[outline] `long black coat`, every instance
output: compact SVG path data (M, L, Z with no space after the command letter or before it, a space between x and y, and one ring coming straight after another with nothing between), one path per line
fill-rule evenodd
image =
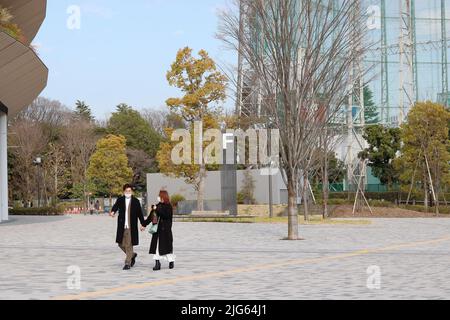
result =
M142 226L146 223L143 214L142 208L140 202L136 197L132 197L131 201L130 216L130 221L129 221L131 233L132 243L133 247L139 245L138 218ZM119 211L117 230L116 242L121 245L124 233L125 226L126 212L126 207L125 196L122 196L117 200L112 209L112 212L116 212Z
M150 225L155 214L159 219L159 223L157 233L153 234L149 254L156 254L157 246L159 240L159 254L161 256L173 253L173 236L172 232L173 212L172 206L169 204L160 203L157 206L155 211L154 209L147 219L144 226Z

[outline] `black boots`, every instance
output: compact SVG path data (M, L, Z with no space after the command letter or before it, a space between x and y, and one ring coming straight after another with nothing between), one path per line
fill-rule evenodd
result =
M161 270L161 265L159 260L155 260L155 267L153 269L154 271L158 271Z
M131 267L134 267L135 263L136 263L137 253L135 253L132 259L131 263Z
M155 260L155 267L153 269L154 271L158 271L161 270L161 264L159 260ZM174 262L170 262L169 265L169 267L170 269L174 269L175 265L174 266Z

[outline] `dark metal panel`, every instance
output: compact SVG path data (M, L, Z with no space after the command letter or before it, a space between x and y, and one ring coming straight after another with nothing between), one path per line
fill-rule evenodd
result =
M6 114L8 114L8 109L0 100L0 111Z
M237 167L236 163L237 155L235 148L236 142L236 138L235 140L234 146L224 149L224 155L223 157L224 163L221 167L221 191L222 211L229 211L231 215L236 216L238 215L237 194Z

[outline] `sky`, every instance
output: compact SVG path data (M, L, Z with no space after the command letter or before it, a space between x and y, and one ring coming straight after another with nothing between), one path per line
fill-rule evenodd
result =
M42 96L60 101L72 109L77 100L83 100L91 107L95 116L99 119L106 119L119 103L126 103L138 109L165 107L166 98L180 95L179 90L168 85L165 76L179 49L189 45L196 53L201 49L206 49L219 65L237 64L236 54L225 49L223 44L215 38L219 23L218 12L230 6L232 0L48 0L47 17L34 43L40 56L49 69L49 83ZM421 64L419 68L419 91L421 99L434 99L441 90L440 85L441 70L439 65ZM417 20L418 42L439 39L440 33L440 23ZM417 16L421 18L435 18L440 17L439 1L418 0L416 4ZM390 65L391 101L398 101L398 67ZM398 41L399 19L388 19L388 42L395 45ZM419 53L419 61L439 61L441 52L428 50ZM398 17L398 3L388 3L387 16ZM378 79L370 84L378 104L381 81ZM73 24L76 13L73 8L80 10L79 29ZM233 108L233 98L229 98L224 108ZM380 32L374 29L372 37L379 42ZM366 5L377 5L380 0L369 0ZM450 16L450 5L447 5L447 16ZM450 20L446 27L450 31ZM396 102L392 107L395 113ZM389 57L394 61L397 57Z
M179 49L189 45L196 53L201 49L207 50L212 58L221 65L238 61L234 53L225 49L224 44L215 38L219 23L218 12L230 5L229 0L127 0L48 0L46 19L33 43L36 47L39 55L49 69L49 82L41 96L60 101L70 108L74 108L76 100L82 100L90 105L95 116L99 119L106 119L119 103L126 103L138 109L149 108L157 109L163 107L167 98L181 95L179 90L168 85L166 75ZM224 106L229 108L233 102L227 101Z

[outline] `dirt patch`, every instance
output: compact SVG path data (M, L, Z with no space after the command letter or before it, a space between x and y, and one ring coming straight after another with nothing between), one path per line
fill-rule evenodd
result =
M331 215L332 218L352 218L356 217L365 218L437 218L435 217L444 218L450 218L450 214L441 214L437 217L435 213L426 213L408 210L399 208L377 207L372 208L373 214L366 208L360 213L355 213L355 215L352 215L353 207L349 205L341 205L336 207Z

